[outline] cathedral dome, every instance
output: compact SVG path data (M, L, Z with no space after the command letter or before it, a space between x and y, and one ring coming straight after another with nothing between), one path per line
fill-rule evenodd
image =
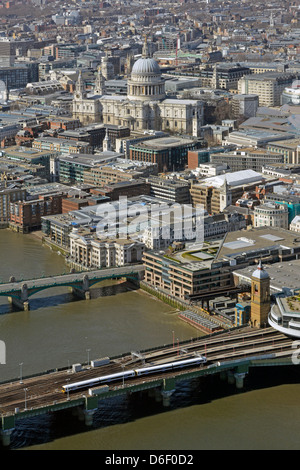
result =
M132 69L131 75L161 75L161 71L159 66L156 60L152 58L139 58L135 63Z
M141 101L159 101L165 98L165 82L160 68L156 60L149 56L147 41L145 43L142 56L135 62L132 69L130 78L127 83L127 95L129 100L134 101L138 100Z

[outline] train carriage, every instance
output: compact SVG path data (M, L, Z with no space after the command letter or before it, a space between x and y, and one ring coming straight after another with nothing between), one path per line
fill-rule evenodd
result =
M202 364L207 361L205 356L198 356L193 358L157 365L126 371L121 372L95 378L66 385L62 386L63 392L69 392L89 387L92 387L99 384L103 384L132 377L138 376L142 376L166 371L171 370L175 370L181 368L189 367Z

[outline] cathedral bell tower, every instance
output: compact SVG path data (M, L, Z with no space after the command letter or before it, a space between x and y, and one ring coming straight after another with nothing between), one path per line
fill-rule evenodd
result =
M256 269L253 273L251 279L251 325L255 327L262 328L268 326L268 316L270 309L270 278L267 272L264 270L260 261Z
M105 78L102 73L101 68L102 67L98 67L97 75L95 81L94 90L94 94L97 95L104 95L105 93Z
M79 73L75 88L75 99L80 100L85 99L87 95L85 88L85 83L83 79L81 70L80 69Z

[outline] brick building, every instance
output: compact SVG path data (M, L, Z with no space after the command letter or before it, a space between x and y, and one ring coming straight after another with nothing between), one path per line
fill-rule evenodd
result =
M89 205L88 199L86 198L68 197L62 199L62 214L67 213L74 210L78 210Z
M39 230L41 227L41 217L58 214L62 213L62 201L63 195L53 195L51 196L40 196L35 200L12 202L10 205L10 227L15 230L20 232L27 233L34 230Z

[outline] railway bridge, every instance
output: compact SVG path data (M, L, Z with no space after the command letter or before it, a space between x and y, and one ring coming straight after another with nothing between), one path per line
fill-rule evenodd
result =
M0 284L0 296L6 296L8 301L20 309L26 311L30 309L29 297L43 290L55 287L61 287L66 286L72 289L73 294L79 298L90 299L90 287L101 281L109 279L116 279L125 278L136 282L142 279L144 275L144 267L140 264L113 268L103 268L103 269L79 273L77 272L55 276L51 276L22 281L18 281L13 277L9 278L11 282Z
M48 371L34 376L16 379L0 384L0 433L4 446L9 446L11 435L20 420L65 409L72 409L88 426L93 424L93 416L101 401L114 396L137 393L147 391L150 396L162 401L164 406L168 406L178 382L215 374L239 388L243 388L245 378L251 372L251 368L269 366L293 366L293 339L285 336L272 328L258 329L245 327L216 333L184 342L143 351L134 351L112 358L104 358L90 361L84 364L74 364L70 367ZM206 357L205 363L194 363L187 365L189 358ZM138 375L136 371L141 368L147 368L147 374ZM71 390L63 393L64 385L71 385ZM78 389L74 389L74 383L83 382ZM174 370L171 366L172 363L178 364ZM159 371L156 366L163 366ZM117 378L111 378L117 373Z

